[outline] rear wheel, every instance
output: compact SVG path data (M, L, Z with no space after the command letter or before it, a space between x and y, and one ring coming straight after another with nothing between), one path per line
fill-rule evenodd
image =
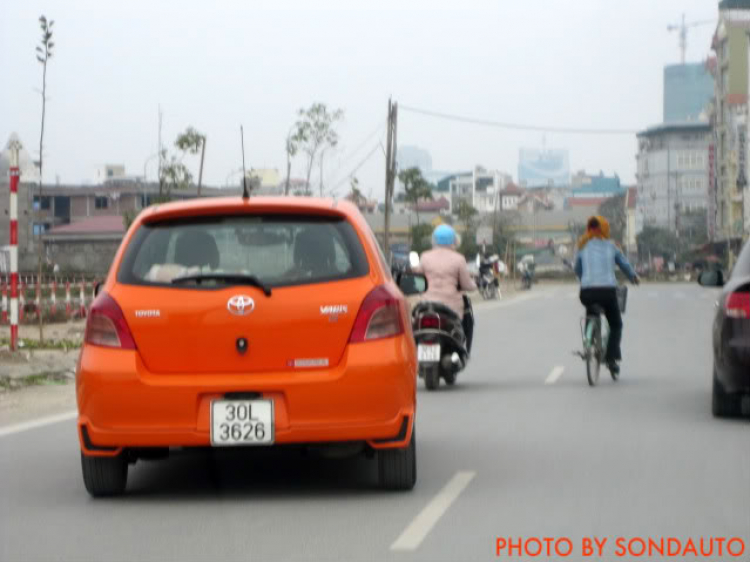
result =
M126 488L128 468L128 464L124 454L113 457L87 456L82 451L81 458L83 479L86 489L91 496L96 497L116 496L122 494Z
M457 373L453 371L448 370L443 373L443 378L445 381L447 385L451 386L455 384L457 376Z
M378 461L379 483L380 487L391 490L410 490L415 486L417 475L416 442L415 431L413 427L411 439L407 447L400 449L383 449L378 451Z
M587 326L587 334L591 330L591 335L586 352L586 358L587 378L590 386L595 386L599 379L601 364L601 334L598 319L592 318Z
M712 402L712 412L715 417L733 417L738 416L741 412L741 395L730 394L725 391L720 381L719 382L714 371L713 381Z
M435 390L439 387L440 377L439 365L435 364L437 365L426 367L425 370L425 385L428 390Z

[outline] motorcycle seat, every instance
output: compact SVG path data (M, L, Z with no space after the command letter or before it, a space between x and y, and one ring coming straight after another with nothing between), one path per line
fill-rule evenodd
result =
M432 312L455 319L459 321L461 320L458 314L451 308L443 304L436 301L422 301L414 306L413 313L415 315L422 314L426 312Z

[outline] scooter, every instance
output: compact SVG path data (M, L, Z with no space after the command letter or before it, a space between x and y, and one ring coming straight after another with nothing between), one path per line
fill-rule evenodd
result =
M419 377L424 379L426 388L430 390L438 389L441 378L449 386L454 385L458 375L465 367L469 358L466 339L461 318L450 308L438 302L427 301L416 304L412 312L412 327L417 346L419 366ZM473 315L470 299L464 295L465 313Z
M412 311L412 328L417 346L417 355L419 366L419 377L424 379L427 390L434 390L439 387L441 378L449 387L455 384L458 374L465 368L469 358L466 335L463 328L462 318L451 309L442 303L431 301L423 301L416 304ZM400 276L398 282L405 294L418 294L427 291L427 282L424 276L407 272ZM473 315L473 308L469 296L463 295L465 314ZM411 268L419 265L418 255L414 251L410 257Z

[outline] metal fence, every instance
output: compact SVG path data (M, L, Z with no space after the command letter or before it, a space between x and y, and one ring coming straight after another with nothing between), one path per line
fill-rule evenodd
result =
M93 276L44 276L40 278L36 275L30 274L20 274L19 279L19 323L27 323L38 322L40 313L46 322L63 322L85 318L94 296L94 288L101 279ZM0 324L9 325L10 276L0 275L0 286L2 297Z

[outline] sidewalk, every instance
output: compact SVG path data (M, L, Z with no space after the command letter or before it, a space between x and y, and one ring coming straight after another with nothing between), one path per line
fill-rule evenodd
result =
M79 321L60 324L49 324L44 327L45 344L43 348L39 347L39 336L38 325L23 325L19 327L19 349L15 352L9 351L10 327L4 326L0 327L0 388L0 392L36 384L57 383L73 380L77 361L86 323Z

